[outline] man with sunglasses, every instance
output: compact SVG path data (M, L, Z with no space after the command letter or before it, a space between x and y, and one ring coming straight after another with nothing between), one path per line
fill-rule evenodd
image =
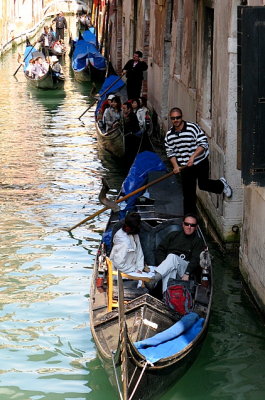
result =
M181 231L173 231L160 243L156 251L156 258L157 264L155 276L151 280L150 282L145 284L148 289L150 290L154 289L158 282L162 279L162 289L163 293L167 289L167 285L169 278L180 279L185 281L189 281L190 274L194 273L199 264L200 254L205 248L203 241L196 232L198 220L195 214L189 213L184 216Z
M201 128L195 123L182 120L182 112L180 108L175 107L170 110L169 115L172 123L172 127L167 133L165 139L165 146L167 155L173 167L174 174L181 172L184 202L184 214L189 212L196 213L196 188L198 180L199 189L218 194L224 193L229 199L232 195L232 190L224 177L217 180L209 179L209 147L207 137ZM179 168L184 166L188 167L181 170Z

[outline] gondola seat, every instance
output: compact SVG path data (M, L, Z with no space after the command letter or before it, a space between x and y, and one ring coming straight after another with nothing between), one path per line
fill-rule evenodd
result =
M112 261L106 256L107 274L108 300L108 312L112 311L113 308L118 307L117 284L117 279L113 280L118 276L118 271L114 270ZM143 287L137 288L139 277L124 273L121 273L122 278L127 279L124 282L124 297L125 301L133 300L131 299L138 297L143 294L148 293L147 289ZM150 280L150 278L146 276L141 276L141 280L145 282Z

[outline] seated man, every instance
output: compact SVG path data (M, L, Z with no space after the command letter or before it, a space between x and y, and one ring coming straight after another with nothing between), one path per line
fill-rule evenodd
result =
M193 214L185 214L182 225L183 230L179 232L171 232L160 244L157 249L156 254L157 264L159 264L156 268L156 272L152 280L144 285L150 290L154 289L158 282L162 279L163 286L162 291L164 292L167 288L168 278L181 279L185 281L189 280L189 275L193 273L199 264L200 258L200 254L204 249L205 246L202 239L198 236L196 231L198 222L197 217Z
M51 58L51 65L53 72L57 73L59 75L63 75L63 72L61 64L60 64L58 59L57 56L53 55Z
M111 251L110 258L113 263L114 267L122 272L126 273L135 272L141 272L144 267L144 257L138 233L140 228L141 218L139 214L135 212L132 212L126 215L123 227L116 232L113 239L113 246Z
M141 134L139 123L136 115L133 111L133 108L131 103L130 102L126 102L122 105L123 117L124 134L142 135Z

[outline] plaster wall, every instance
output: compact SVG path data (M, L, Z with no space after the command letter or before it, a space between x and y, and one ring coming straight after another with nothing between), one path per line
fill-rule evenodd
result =
M244 207L242 231L241 235L240 254L240 269L244 279L250 288L257 302L265 313L265 188L262 188L250 185L244 188Z
M228 0L221 2L214 2L214 24L212 78L212 113L211 118L207 118L207 113L205 112L203 98L203 91L198 90L198 122L208 134L211 151L210 162L211 160L211 178L216 179L224 175L234 190L232 199L226 199L223 195L219 195L204 193L198 193L200 199L208 213L214 219L216 228L221 237L229 241L237 240L237 238L232 229L234 225L241 226L243 197L242 194L241 173L237 168L237 112L236 108L237 98L237 6L240 2L232 2ZM200 83L198 88L203 88L203 74L199 74L198 80ZM200 61L204 57L199 57Z
M149 96L151 103L158 115L162 129L165 133L169 127L168 112L171 107L178 106L183 110L184 119L196 122L203 128L209 138L210 154L211 178L216 179L225 176L233 188L234 193L232 199L227 199L222 195L212 194L198 190L198 197L205 211L205 216L210 219L219 235L223 240L232 242L238 239L238 234L233 233L234 225L241 227L242 215L242 199L241 172L236 168L237 146L237 112L236 108L237 96L237 6L241 2L228 0L219 1L207 0L196 2L192 0L165 2L165 7L159 8L156 1L152 1L150 24L150 72L148 76ZM205 38L208 28L206 18L207 9L213 19L213 25L211 62L205 58L210 57L207 52Z

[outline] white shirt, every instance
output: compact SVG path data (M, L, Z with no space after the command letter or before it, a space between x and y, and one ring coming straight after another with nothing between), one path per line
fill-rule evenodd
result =
M114 236L113 242L113 246L111 251L110 258L113 263L114 267L122 272L126 273L131 272L135 272L138 270L142 271L144 267L144 257L139 237L138 235L129 235L122 229L118 230Z

